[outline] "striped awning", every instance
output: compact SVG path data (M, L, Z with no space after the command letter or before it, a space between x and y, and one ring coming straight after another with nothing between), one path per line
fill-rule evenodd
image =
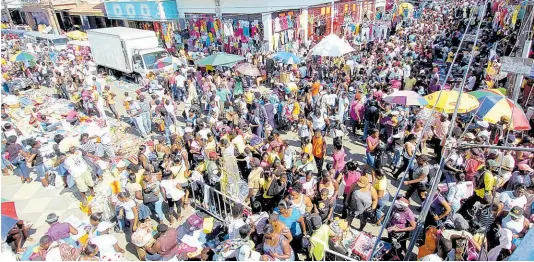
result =
M67 12L72 15L96 16L105 16L105 8L104 3L99 3L97 4L81 4L70 9Z

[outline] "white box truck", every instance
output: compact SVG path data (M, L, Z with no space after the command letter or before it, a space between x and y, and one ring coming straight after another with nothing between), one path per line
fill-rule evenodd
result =
M115 27L111 28L96 29L87 31L88 39L90 43L93 60L97 65L99 71L107 70L110 75L123 74L134 79L138 84L145 78L149 72L155 69L155 63L160 59L170 56L168 52L162 47L154 31L144 30L122 27ZM159 68L166 71L172 68L172 62L164 62L164 68Z

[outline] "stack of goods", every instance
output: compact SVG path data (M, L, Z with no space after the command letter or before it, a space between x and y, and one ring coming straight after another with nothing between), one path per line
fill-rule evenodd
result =
M138 151L139 146L143 144L143 141L136 136L130 133L126 132L127 127L120 125L111 128L111 138L113 142L113 147L117 155L121 156L125 156L136 155Z

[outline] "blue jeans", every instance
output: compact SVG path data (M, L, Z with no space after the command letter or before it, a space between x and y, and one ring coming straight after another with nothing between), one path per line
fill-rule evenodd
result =
M170 128L166 126L164 131L166 140L166 142L169 146L171 143L171 138L170 140L171 134Z
M364 121L364 126L363 135L362 139L365 140L366 140L367 136L368 136L369 126L369 121L365 120Z
M61 122L57 122L59 123L54 123L47 126L45 128L46 131L49 132L53 131L57 129L57 127L61 127L62 123L61 125Z
M44 179L46 176L47 169L44 164L40 164L42 165L35 166L34 169L37 174L38 179Z
M17 167L16 168L15 171L19 170L18 171L20 174L24 179L28 179L30 173L25 160L16 160L12 161L13 166Z
M399 167L400 165L401 157L402 151L403 153L403 148L401 147L395 147L394 150L394 155L392 161L392 163L394 167Z
M173 99L177 99L178 95L177 87L176 84L172 84L171 86L171 90Z
M159 200L155 203L155 207L158 218L162 221L165 219L165 216L163 212L163 198L160 191L159 198Z
M149 261L165 261L165 259L159 254L148 254L147 252L146 256L146 260Z
M383 209L389 201L390 196L389 193L386 192L384 196L382 198L378 199L377 208L376 210L377 220L381 218L384 214Z
M181 102L184 101L184 94L185 92L183 87L177 87L177 100Z
M366 152L366 160L367 164L371 167L374 167L375 163L375 158L370 152Z

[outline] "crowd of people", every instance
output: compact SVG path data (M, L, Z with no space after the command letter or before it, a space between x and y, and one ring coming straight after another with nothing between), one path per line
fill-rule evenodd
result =
M305 60L300 64L286 64L261 53L247 55L247 61L257 66L264 74L257 78L239 74L231 68L220 68L210 71L189 65L185 50L176 54L183 64L171 74L152 72L134 92L117 93L105 74L96 72L89 57L77 57L70 51L59 51L44 45L9 39L9 49L1 55L7 62L2 65L2 173L18 175L23 183L32 183L30 176L34 172L45 189L74 184L80 194L81 208L90 214L84 232L52 213L45 219L51 228L29 249L23 249L30 238L31 221L20 221L9 231L6 242L26 260L42 261L71 260L125 260L125 248L118 245L117 232L124 232L127 241L135 246L139 260L248 260L276 261L342 259L324 251L332 250L341 255L367 260L376 240L388 247L377 253L381 260L415 259L442 260L505 260L519 244L534 220L532 200L534 152L510 149L514 147L534 148L531 132L515 133L510 126L511 117L503 117L496 125L480 120L469 122L469 114L453 120L452 115L418 107L387 103L382 99L396 90L411 90L423 95L445 88L457 87L456 78L468 74L465 91L493 88L502 84L487 77L486 66L512 51L519 26L502 28L494 23L502 7L477 1L452 2L421 8L419 15L392 20L387 40L354 39L356 52L333 58L309 56L307 49L295 50ZM12 88L16 77L31 79L32 91L54 90L53 102L69 104L58 118L46 109L39 99L22 100L27 91ZM127 126L136 139L131 151L117 150L117 145L127 143L127 135L115 137L111 134L117 126ZM39 57L39 61L11 62L8 56L29 49ZM439 191L432 191L429 184L437 174L435 166L445 156ZM366 147L362 163L347 148L348 143ZM461 143L484 145L506 145L509 149L462 148ZM463 33L480 34L476 45L462 41ZM387 237L377 240L370 233L383 225L387 230ZM108 193L96 189L107 177L114 181ZM431 200L430 211L426 217L419 216L422 204ZM425 232L412 239L417 223L424 223ZM415 241L418 249L415 255L407 253L409 241ZM444 79L439 70L452 68L452 78ZM295 90L281 80L286 77L297 84ZM97 124L97 133L87 131L89 123ZM49 143L38 138L48 132ZM42 148L52 146L52 152L45 154ZM477 24L483 21L482 29L477 31ZM403 192L394 199L397 188ZM365 244L355 241L366 237ZM297 133L292 139L287 132Z

